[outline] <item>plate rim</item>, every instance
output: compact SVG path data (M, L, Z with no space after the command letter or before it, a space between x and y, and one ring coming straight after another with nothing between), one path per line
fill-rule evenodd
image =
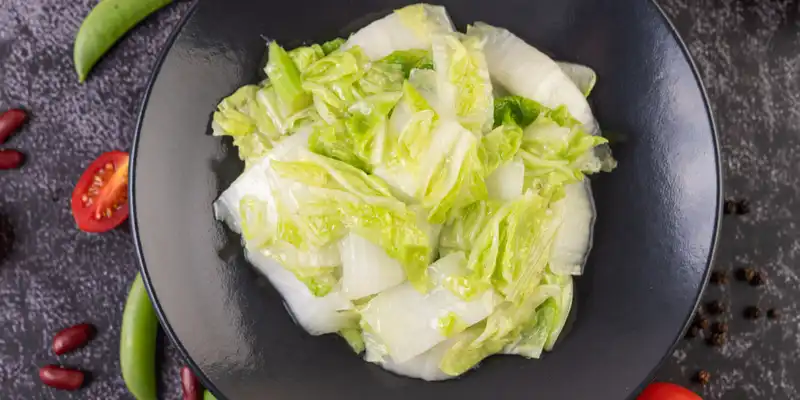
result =
M129 221L135 249L138 273L142 275L143 282L164 333L176 348L184 362L193 372L200 381L205 389L213 394L220 400L227 399L197 365L175 333L164 313L151 282L142 247L139 232L135 192L136 188L136 169L139 144L145 113L148 106L154 85L166 59L173 47L177 38L198 9L199 1L194 1L186 13L174 28L165 42L154 64L140 102L140 108L137 118L135 132L130 151L131 165L129 172L129 186L128 190L130 213ZM724 182L721 158L719 133L706 88L695 61L671 19L667 15L662 7L654 0L650 0L646 2L656 10L670 34L676 41L698 87L709 124L711 134L717 191L716 196L716 212L708 257L699 287L692 308L684 319L682 328L662 357L647 374L646 378L631 393L628 399L634 399L655 377L659 369L672 354L689 327L706 287L718 251L722 217L723 186Z
M154 64L144 92L140 100L140 107L137 117L134 139L131 146L129 174L128 178L129 186L128 190L129 206L129 221L134 243L137 262L137 273L141 275L144 286L158 319L161 329L172 344L178 351L186 366L190 368L205 390L209 391L219 400L227 399L197 365L175 333L164 313L154 289L152 285L140 239L135 191L136 187L136 163L144 118L156 80L170 51L174 45L177 38L199 7L199 1L193 1L190 7L172 31L164 43Z
M716 215L714 219L714 226L711 246L702 279L695 298L693 307L684 319L683 326L679 334L658 362L647 375L646 379L631 393L628 400L632 400L652 382L663 364L672 354L689 328L707 285L711 271L717 255L721 226L722 217L723 186L724 182L721 158L719 134L706 88L695 61L682 37L671 20L656 0L649 0L648 3L655 8L672 36L676 41L684 57L688 63L692 74L698 86L709 123L712 137L714 163L716 168L715 176L717 185L716 202Z

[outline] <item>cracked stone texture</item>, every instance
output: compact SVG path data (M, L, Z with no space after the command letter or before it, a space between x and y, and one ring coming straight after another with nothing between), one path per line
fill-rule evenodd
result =
M24 150L29 159L21 171L0 171L0 397L5 400L54 399L129 399L117 365L119 325L125 296L136 269L131 235L126 228L97 236L76 231L68 206L73 183L90 160L110 149L130 149L140 102L150 71L169 34L191 5L179 2L159 12L131 31L97 66L86 84L78 85L71 61L72 38L95 1L27 0L0 0L0 110L21 105L33 114L30 122L4 146ZM752 1L742 0L665 0L660 2L683 36L706 84L721 136L726 196L750 199L753 212L743 217L725 217L715 268L729 272L730 284L708 286L703 301L721 300L729 311L712 319L730 322L729 340L721 349L707 346L703 338L682 341L657 375L657 379L687 385L709 399L800 399L800 292L795 289L800 283L800 231L795 218L800 209L800 5L797 0ZM40 385L36 368L49 363L77 366L92 372L90 384L78 392L59 392ZM100 332L90 346L67 356L56 357L48 350L53 332L80 321L93 322ZM180 399L178 372L181 361L173 347L164 343L160 365L162 398ZM733 279L733 271L747 265L765 270L768 280L758 289ZM781 320L744 320L741 311L750 304L782 311ZM690 380L700 368L711 372L711 382L703 388Z

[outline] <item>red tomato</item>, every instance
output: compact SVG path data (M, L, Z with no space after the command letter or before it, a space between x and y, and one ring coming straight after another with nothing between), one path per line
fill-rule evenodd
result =
M80 178L73 191L71 202L71 209L78 228L87 232L104 232L112 229L126 220L129 214L127 186L128 188L128 173L129 157L128 153L117 151L111 151L103 154L90 164Z
M669 383L657 382L649 385L645 389L637 398L637 400L703 400L700 396L689 390L677 385Z

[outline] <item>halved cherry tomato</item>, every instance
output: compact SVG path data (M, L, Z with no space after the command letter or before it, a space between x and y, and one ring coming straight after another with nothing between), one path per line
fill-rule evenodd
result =
M645 389L637 398L637 400L703 400L700 396L689 390L675 384L660 382L649 384Z
M112 151L103 154L90 164L84 172L76 185L72 195L71 204L72 212L78 228L87 232L104 232L110 230L119 225L128 218L129 213L127 188L128 184L128 173L129 157L128 153L117 151Z

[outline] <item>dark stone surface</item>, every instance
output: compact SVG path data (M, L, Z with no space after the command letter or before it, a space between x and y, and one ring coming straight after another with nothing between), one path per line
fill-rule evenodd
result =
M82 20L96 1L28 0L0 0L0 110L19 105L31 111L31 121L3 147L16 147L28 155L27 163L19 171L0 171L0 239L4 240L13 229L13 247L7 255L0 254L0 398L4 400L63 399L130 399L119 372L119 331L124 300L136 271L135 255L131 236L127 228L100 235L81 233L75 227L68 205L73 186L88 163L104 151L130 148L144 88L155 60L172 29L189 8L187 3L176 4L157 14L133 30L99 64L85 85L78 85L72 62L72 40ZM75 393L52 390L38 381L37 368L50 363L62 363L92 371L92 383ZM86 320L98 326L98 335L90 345L72 354L56 358L50 350L51 336L60 329ZM165 398L179 399L178 369L180 362L176 351L167 345L162 365Z
M78 85L71 61L73 36L94 1L26 0L0 0L0 110L19 105L32 111L32 121L5 146L24 150L30 158L22 170L0 173L0 399L128 399L117 364L119 324L125 295L136 270L130 233L125 228L103 235L90 235L76 231L68 206L72 186L89 161L106 150L130 148L140 101L150 70L170 31L189 8L189 3L178 3L160 12L135 29L97 66L86 85ZM702 336L680 344L656 378L691 386L708 399L800 399L800 292L796 288L800 282L800 227L795 217L800 209L800 6L797 0L767 1L726 0L666 0L660 2L688 44L706 84L721 135L727 196L750 199L752 212L742 217L727 216L723 224L716 268L729 271L729 282L723 286L709 285L703 301L721 300L728 311L712 320L729 322L728 340L721 348L709 347ZM58 392L44 387L37 381L37 367L50 363L64 363L92 371L92 383L76 393ZM92 345L68 356L54 357L48 349L53 332L79 321L93 322L100 330ZM161 366L164 398L179 399L178 369L180 362L175 351L167 344ZM750 266L764 270L767 277L764 285L754 287L734 279L734 269ZM741 313L750 305L781 310L780 320L746 320ZM700 368L711 372L710 383L704 388L689 382Z
M704 295L704 304L719 299L728 311L710 321L729 321L728 341L721 347L709 347L704 340L711 335L682 341L658 375L659 379L685 384L702 368L711 373L710 383L704 388L697 384L689 386L710 399L800 399L800 289L800 220L800 44L800 3L796 0L774 1L701 1L671 0L660 2L684 38L704 80L720 132L726 196L750 200L750 213L743 216L726 216L723 221L715 268L728 273L728 285L709 284ZM765 271L766 282L757 288L735 279L735 271L743 267L751 267ZM745 318L744 310L749 306L760 306L762 317L754 322ZM766 310L773 307L782 311L781 320L766 319Z

